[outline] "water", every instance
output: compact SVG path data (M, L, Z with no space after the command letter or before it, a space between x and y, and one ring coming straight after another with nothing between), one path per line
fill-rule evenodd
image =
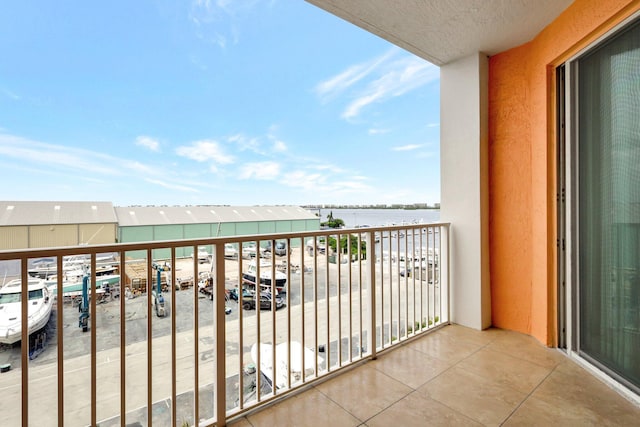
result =
M440 210L424 209L411 210L399 209L319 209L321 222L326 222L328 213L332 213L333 217L342 219L345 223L346 228L352 228L358 226L369 226L374 227L390 225L399 225L417 223L429 223L438 221L440 217Z
M441 211L429 209L408 210L400 209L319 209L321 222L327 221L327 214L332 213L334 219L339 218L343 220L346 228L350 228L366 226L377 227L395 225L409 225L419 223L430 223L439 221ZM413 232L406 236L402 234L398 236L394 234L390 239L386 232L376 244L376 254L395 254L412 253L420 248L439 248L440 241L438 233L416 234L414 243Z

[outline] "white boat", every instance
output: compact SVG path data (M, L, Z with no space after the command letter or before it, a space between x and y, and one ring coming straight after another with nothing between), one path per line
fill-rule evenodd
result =
M263 291L270 292L272 277L272 264L266 261L262 261L260 264L260 279L259 281ZM243 273L243 283L246 285L255 286L257 282L256 280L257 270L257 263L253 261L249 263L247 272ZM279 294L287 291L286 288L287 275L276 269L275 274L275 286Z
M301 380L303 375L313 374L316 364L316 356L318 366L322 365L324 358L308 348L304 347L304 354L302 345L296 341L292 341L290 354L288 354L289 345L286 341L275 346L275 365L272 361L273 357L273 346L270 344L260 343L260 370L266 379L272 384L275 382L276 388L285 388L288 384L287 379L289 374L287 360L290 359L290 364L291 384L295 383ZM258 348L256 344L253 344L250 351L253 360L256 366L258 366ZM303 353L304 355L304 366L303 363Z
M0 343L5 344L12 344L21 340L22 328L22 320L21 311L22 307L21 298L21 280L17 279L9 282L0 289ZM29 335L39 331L46 326L49 321L51 315L53 304L53 300L50 295L50 291L47 287L44 280L34 278L30 278L28 282L28 331Z
M66 280L70 280L74 279L77 280L90 270L90 258L80 255L63 257L63 274ZM57 275L57 264L54 258L46 258L35 261L29 269L28 274L33 277L46 279ZM96 275L115 274L118 270L118 265L117 261L113 255L96 256Z
M120 280L120 275L104 275L100 276L96 276L96 293L100 294L112 290L119 290ZM83 278L79 280L63 280L62 284L64 296L78 296L82 295ZM53 298L57 297L57 279L52 278L45 281L46 284Z

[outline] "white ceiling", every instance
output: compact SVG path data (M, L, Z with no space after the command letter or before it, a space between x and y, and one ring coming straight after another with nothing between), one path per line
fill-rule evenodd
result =
M437 65L442 65L477 52L481 52L492 55L530 41L565 9L571 4L573 0L307 0L308 2L352 23Z

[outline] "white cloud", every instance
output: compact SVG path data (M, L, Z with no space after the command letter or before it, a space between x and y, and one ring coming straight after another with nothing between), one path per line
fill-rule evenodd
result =
M439 78L439 69L435 66L419 58L411 56L408 56L384 65L384 73L374 81L370 82L350 104L345 109L342 115L342 118L349 120L354 118L359 115L362 109L375 102L382 102L394 97L400 96L406 93L416 89Z
M148 178L144 180L150 183L158 185L165 188L175 190L186 192L199 192L197 189L190 187L182 185L168 183L160 180Z
M244 164L240 170L240 179L249 179L253 178L259 180L272 180L278 177L282 166L276 162L266 161L264 162L257 162Z
M384 129L372 128L368 130L368 134L372 135L389 133L390 131L390 129Z
M46 164L50 168L59 168L76 171L80 170L94 174L117 175L122 175L123 172L118 166L124 163L122 160L100 153L82 149L43 143L9 135L0 135L0 155L20 161L42 165Z
M280 140L276 140L275 142L274 140L273 147L274 151L278 152L282 152L287 151L287 147L285 143L284 142Z
M9 90L5 88L0 88L0 93L1 93L10 98L14 100L20 100L21 98L20 96Z
M336 75L316 85L314 91L324 102L344 93L352 99L345 108L341 116L346 120L350 120L358 116L365 107L376 102L384 102L390 98L404 94L439 78L439 68L411 54L405 54L399 57L400 49L394 47L382 55L367 62L353 65Z
M427 123L427 128L432 128L439 127L440 125L440 123L429 123L428 125Z
M323 173L310 173L305 171L297 170L284 175L283 183L287 186L313 192L314 196L333 197L337 194L355 193L357 194L370 191L371 187L364 182L367 178L360 176L354 176L346 177L342 175L338 175Z
M143 164L137 161L124 160L123 163L128 169L134 172L141 174L153 175L155 173L156 169L148 165Z
M190 21L194 24L196 31L196 37L206 43L210 43L223 49L227 47L229 40L234 44L239 43L241 23L248 15L255 13L255 7L262 2L258 0L245 0L241 1L221 0L194 0L191 4L188 14Z
M211 140L202 140L193 142L190 146L181 146L176 149L176 154L199 162L211 162L215 164L230 164L235 161L234 157L225 153L223 149L220 146L218 142Z
M315 87L315 91L321 98L326 99L333 97L343 92L363 79L373 72L377 68L396 53L398 49L394 48L384 54L365 63L353 65L348 68L339 74L325 81L321 82Z
M118 188L118 197L127 191L119 183L127 183L130 187L142 189L145 182L186 193L196 193L199 186L203 186L203 181L197 177L203 172L195 171L191 181L184 181L185 173L176 173L173 168L156 164L146 164L137 160L114 156L96 151L41 142L6 134L0 134L0 161L8 163L4 167L5 172L8 166L36 183L32 192L51 193L61 192L68 181L74 188L68 192L67 197L87 197L83 192L95 191L77 183L99 183L104 190L103 197L109 198L110 188Z
M323 171L329 171L333 173L342 173L345 171L344 170L332 164L319 164L315 165L312 165L308 167L311 169Z
M287 186L300 188L311 191L318 191L323 187L327 179L327 175L319 173L309 173L299 170L285 174L283 182Z
M138 136L136 139L135 144L147 148L152 151L159 151L159 142L156 140L150 137L146 136Z
M242 134L237 134L232 136L227 139L228 142L235 143L239 147L240 151L251 151L260 154L265 154L262 153L260 140L257 138L249 138Z
M420 144L408 144L408 145L392 147L391 149L394 151L412 151L420 148L424 145Z

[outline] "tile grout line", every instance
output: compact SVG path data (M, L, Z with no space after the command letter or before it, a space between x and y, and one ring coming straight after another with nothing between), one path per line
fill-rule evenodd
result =
M553 369L551 369L547 375L532 389L521 401L509 414L500 424L500 426L504 425L521 407L532 395L556 370L560 364L556 364Z
M347 413L353 417L361 423L357 425L359 426L366 422L362 420L346 408L344 407L339 403L334 400L329 396L321 391L318 387L314 385L311 389L314 389L324 397L338 406ZM360 368L366 365L361 365L363 366L357 367ZM349 372L352 373L354 372Z
M467 356L461 359L445 369L418 387L414 388L390 376L384 372L379 370L375 366L374 369L384 375L410 388L412 391L403 397L392 403L386 408L378 412L363 422L365 423L413 394L417 392L419 388L423 387L468 358L480 351L495 340L489 342L482 345ZM430 397L426 397L454 412L474 422L477 422L466 415L438 400ZM417 349L410 348L408 349L413 350L430 357L434 357Z

